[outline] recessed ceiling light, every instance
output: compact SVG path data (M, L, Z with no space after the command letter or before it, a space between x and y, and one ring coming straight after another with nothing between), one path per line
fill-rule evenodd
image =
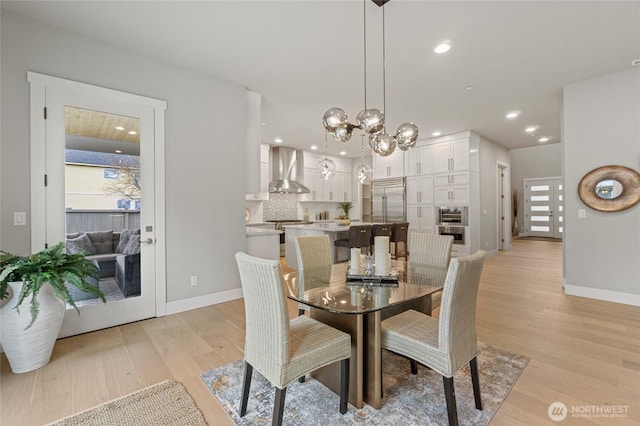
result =
M114 152L118 154L121 154L123 152L120 150L115 150Z
M116 126L115 129L120 131L125 129L124 127L120 126Z
M312 150L317 150L318 148L318 146L317 145L313 145L309 148Z
M344 156L345 154L346 156L346 151L341 151L339 154Z
M436 46L436 47L434 50L435 53L440 54L444 53L450 50L451 46L448 42L444 42L440 44Z
M470 85L465 88L465 89L469 91L474 89L476 87L472 85Z
M274 140L275 143L279 143L278 144L283 142L284 141L280 138L278 137L277 136Z
M518 117L520 113L519 111L511 111L506 114L506 118L509 119L513 119Z
M127 133L131 135L136 135L137 133L138 132L132 130Z
M548 137L542 137L539 139L537 140L542 143L547 142L551 139Z
M526 128L525 127L525 132L530 133L536 132L537 128L536 126L530 126Z
M432 134L432 136L439 136L443 133L441 131L437 130L438 131L434 131Z
M268 124L266 122L262 122L261 124L262 126L266 126Z

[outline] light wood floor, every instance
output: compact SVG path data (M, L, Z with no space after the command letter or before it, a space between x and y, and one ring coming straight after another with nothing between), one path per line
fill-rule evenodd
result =
M482 341L532 358L526 369L492 421L492 425L531 425L554 424L547 415L548 406L557 400L568 406L614 405L629 406L626 418L568 418L559 424L638 425L640 421L640 308L564 295L561 286L562 274L561 243L530 241L514 241L512 250L487 259L483 273L478 300L478 336ZM233 423L199 379L200 373L242 358L244 319L243 300L226 303L59 340L56 344L51 362L33 373L12 374L4 353L0 359L0 425L41 425L89 407L170 378L180 381L194 398L211 425L225 425ZM297 306L290 303L291 316L297 313Z

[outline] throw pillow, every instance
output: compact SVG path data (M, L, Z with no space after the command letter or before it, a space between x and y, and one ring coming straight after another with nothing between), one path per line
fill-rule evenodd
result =
M93 255L97 253L95 248L86 234L82 234L76 238L68 239L66 241L66 245L67 253L71 254L82 253L86 255Z
M120 238L118 244L116 248L116 253L122 253L128 242L132 234L132 230L127 229L123 229L120 233Z
M113 231L109 230L110 231L104 231L88 232L87 234L96 251L96 254L107 254L114 253L113 244Z
M125 255L136 254L140 253L140 236L136 235L132 235L129 239L129 240L125 248L124 248L122 253Z

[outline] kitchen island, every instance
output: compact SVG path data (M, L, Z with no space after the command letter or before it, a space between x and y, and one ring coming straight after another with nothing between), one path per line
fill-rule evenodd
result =
M337 263L345 261L349 259L350 253L348 247L335 247L335 241L339 239L348 238L348 232L351 226L366 225L371 225L371 223L353 222L349 225L338 225L334 222L329 222L325 223L317 223L294 225L285 225L285 256L287 267L294 269L298 269L295 245L296 237L303 236L329 235L330 245L332 248L332 263Z
M254 256L266 259L278 260L280 257L280 235L282 231L271 229L267 229L251 226L246 226L246 241L247 253Z

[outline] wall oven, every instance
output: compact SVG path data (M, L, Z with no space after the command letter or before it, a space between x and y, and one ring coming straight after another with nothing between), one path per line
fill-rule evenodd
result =
M454 240L453 239L453 244L464 245L465 243L465 226L458 226L438 225L438 233L441 235L449 235L453 236Z
M453 225L468 226L468 207L464 206L465 207L439 207L437 214L437 222L442 225Z

